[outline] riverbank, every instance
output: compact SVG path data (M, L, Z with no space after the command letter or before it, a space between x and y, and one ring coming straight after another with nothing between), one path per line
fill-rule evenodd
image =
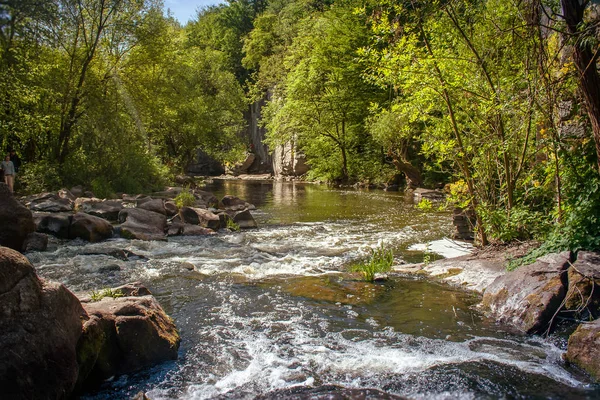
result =
M453 253L445 252L441 254L447 258L430 262L413 263L396 265L393 270L395 273L424 275L469 290L482 294L489 285L498 277L507 273L507 265L510 260L524 256L531 250L536 247L536 243L529 242L509 245L488 246L484 248L477 248L470 246L465 246L463 255L457 252ZM436 253L435 249L426 249L424 245L414 249L426 252Z
M513 246L490 246L476 250L471 254L426 263L399 265L393 268L395 273L424 275L477 293L482 296L479 307L487 316L527 334L549 335L559 323L572 326L573 333L570 337L564 359L589 373L595 380L600 380L600 296L597 291L600 284L600 254L582 251L577 254L567 252L546 255L513 271L507 271L509 261L523 256L536 247L536 243L521 243Z

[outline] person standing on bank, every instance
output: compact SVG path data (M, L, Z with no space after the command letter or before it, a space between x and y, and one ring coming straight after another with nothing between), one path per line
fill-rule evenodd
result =
M0 165L4 173L4 181L9 187L10 192L13 193L15 170L13 162L10 159L10 154L7 154L4 161L1 162Z

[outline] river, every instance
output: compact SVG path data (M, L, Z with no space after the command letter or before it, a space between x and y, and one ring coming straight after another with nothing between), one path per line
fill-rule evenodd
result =
M253 213L260 226L258 230L218 234L212 237L171 237L168 242L148 242L113 239L99 244L52 240L48 252L27 254L41 276L62 282L75 292L118 286L129 281L143 281L177 323L182 338L179 359L135 374L116 378L83 398L90 399L130 398L142 390L152 399L227 399L278 398L285 388L319 388L334 385L348 389L371 388L390 394L419 399L479 399L520 398L591 399L600 397L600 390L577 371L566 367L560 358L566 343L560 336L548 339L518 335L486 318L476 308L480 297L422 277L396 276L384 282L367 283L339 273L381 244L394 250L397 261L423 261L423 253L408 250L409 246L442 238L451 232L450 214L443 212L423 212L415 208L411 198L397 192L337 190L315 185L286 182L215 181L204 188L220 196L233 193L258 207Z

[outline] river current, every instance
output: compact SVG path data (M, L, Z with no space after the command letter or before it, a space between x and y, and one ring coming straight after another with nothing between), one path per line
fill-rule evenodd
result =
M384 282L366 283L342 273L355 261L366 258L370 250L382 244L394 250L397 261L422 262L424 254L408 248L450 235L451 216L443 212L421 212L405 194L376 191L335 190L316 185L285 182L216 181L203 189L222 195L234 194L258 206L253 213L261 228L240 232L222 232L215 236L170 238L167 242L148 242L113 239L99 244L53 240L47 252L27 254L41 276L65 283L73 292L84 292L140 280L150 289L179 328L182 340L178 359L132 375L117 377L83 398L92 399L127 399L144 390L151 399L251 399L257 397L277 398L283 389L304 387L307 391L328 385L349 389L366 388L415 399L503 399L522 398L585 399L600 398L600 389L579 372L564 365L561 358L566 343L560 336L548 339L519 335L483 316L476 307L478 296L421 277L395 276Z

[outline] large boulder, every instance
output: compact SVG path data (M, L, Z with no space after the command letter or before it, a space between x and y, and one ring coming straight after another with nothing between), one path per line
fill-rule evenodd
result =
M67 197L63 198L57 194L53 194L50 196L46 196L36 199L32 200L29 204L29 208L33 211L44 212L68 212L73 211L74 207L74 203L71 199Z
M0 246L5 246L19 251L23 248L23 244L28 235L36 230L31 211L29 210L15 199L6 184L0 182Z
M117 221L118 219L119 212L124 208L122 202L117 200L84 199L77 199L76 204L76 210L110 221Z
M139 283L135 283L112 289L112 293L119 293L123 297L106 297L96 302L81 300L88 316L83 326L83 335L78 348L79 361L81 366L80 383L86 382L90 384L98 383L112 376L130 373L163 361L176 359L180 341L177 330L171 318L166 315L162 308L149 291Z
M165 207L165 203L163 199L151 199L148 201L146 201L141 204L138 205L139 208L146 210L155 212L163 215L167 215L167 213Z
M172 223L168 230L168 236L201 236L214 235L217 233L211 229L202 227L197 225L186 224L178 222Z
M71 223L72 214L68 213L34 213L33 216L37 232L49 234L59 238L63 238L65 239L69 238L69 231Z
M219 208L227 210L240 211L250 209L255 209L255 206L251 204L246 202L246 201L235 196L229 195L225 195L219 203Z
M92 242L99 242L112 237L113 233L113 227L109 222L102 218L84 213L78 213L72 216L69 232L69 238L71 239L80 238Z
M213 193L205 191L199 190L194 190L193 192L199 201L207 207L217 207L219 202L217 198Z
M166 240L165 234L167 227L167 221L166 216L161 214L150 211L137 208L133 209L125 208L119 214L120 230L121 236L131 239L150 240Z
M47 250L48 244L48 237L45 233L33 232L28 235L23 245L23 252L42 251Z
M219 230L221 225L220 221L219 216L206 209L187 207L182 207L179 212L179 215L182 221L187 224L197 225L214 230Z
M234 223L242 229L248 229L259 228L257 223L252 215L249 210L244 210L246 211L232 212L228 213L233 220Z
M172 217L178 214L179 210L179 209L175 202L171 201L166 201L164 204L164 209L165 207L166 214L168 217Z
M580 251L576 261L568 270L568 276L569 286L565 302L565 309L574 313L580 318L588 319L600 317L600 253Z
M69 397L77 381L78 369L76 347L82 332L81 315L85 313L78 299L61 284L42 281L36 275L33 267L24 256L8 248L0 247L0 355L0 379L1 397L9 399L61 399Z
M485 291L482 304L487 313L500 322L509 324L526 333L542 333L548 330L553 319L565 297L567 290L567 270L570 264L571 252L564 252L559 254L551 254L540 258L534 263L498 277L492 283Z
M581 324L571 336L568 341L568 348L565 356L565 360L578 366L586 371L599 382L600 380L600 320L592 321L594 322Z

